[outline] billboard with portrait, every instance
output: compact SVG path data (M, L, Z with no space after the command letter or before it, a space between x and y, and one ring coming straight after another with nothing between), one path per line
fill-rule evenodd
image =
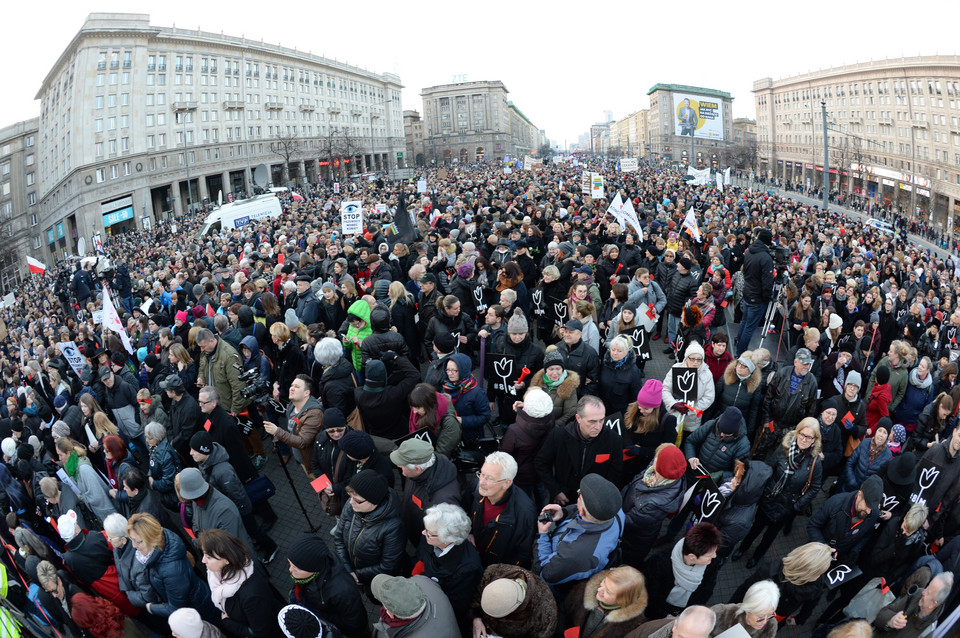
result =
M684 93L673 93L674 134L680 136L690 136L692 130L695 138L723 141L724 137L723 122L723 104L721 99Z

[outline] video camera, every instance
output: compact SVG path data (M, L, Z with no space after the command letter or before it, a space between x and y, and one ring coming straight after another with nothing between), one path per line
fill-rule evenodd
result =
M774 245L768 248L768 252L774 261L775 265L778 269L785 269L789 264L791 256L791 249L786 246Z
M271 400L271 389L269 380L261 377L257 369L250 369L240 374L239 379L244 383L244 387L241 392L243 397L259 405L263 405L267 403Z

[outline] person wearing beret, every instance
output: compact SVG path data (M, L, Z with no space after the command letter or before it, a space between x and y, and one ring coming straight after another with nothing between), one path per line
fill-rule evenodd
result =
M289 572L293 581L288 600L293 604L301 605L340 630L346 638L367 638L371 633L360 591L353 580L333 554L325 541L314 534L305 533L296 539L288 553Z

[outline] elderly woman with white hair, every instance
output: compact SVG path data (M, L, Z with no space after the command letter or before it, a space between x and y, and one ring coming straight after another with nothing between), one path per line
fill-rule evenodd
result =
M333 407L339 408L348 417L356 407L356 401L354 395L354 389L360 385L356 372L351 361L344 356L344 348L339 340L331 337L325 337L316 344L314 351L314 357L317 363L323 367L320 383L321 389L320 400L325 409Z
M631 338L622 334L613 338L608 345L608 350L603 357L600 374L599 394L606 408L606 414L611 415L619 414L624 415L628 405L634 401L643 384L643 374L637 366L635 350Z
M150 487L157 492L163 504L169 508L174 508L178 502L174 488L174 480L181 467L180 457L170 444L165 427L157 422L151 422L144 426L144 437L149 448L150 458L148 478Z
M712 609L716 613L717 621L711 634L711 638L715 637L738 624L744 629L751 638L772 638L777 634L778 624L775 620L775 614L780 597L779 587L772 580L762 580L755 583L748 588L741 603L721 604L714 605Z
M117 570L120 588L126 595L131 604L139 608L146 608L148 603L159 604L163 602L156 590L152 586L144 563L135 557L137 550L130 541L127 531L128 519L120 514L110 514L103 522L104 533L113 549L114 562ZM140 614L139 619L147 624L153 630L162 634L165 623L151 614Z
M483 567L477 550L467 539L472 530L472 524L466 512L457 505L441 503L427 509L424 516L424 529L417 550L417 563L414 568L414 575L420 573L438 582L446 594L458 618L465 622L469 620L469 609L477 586L483 573Z

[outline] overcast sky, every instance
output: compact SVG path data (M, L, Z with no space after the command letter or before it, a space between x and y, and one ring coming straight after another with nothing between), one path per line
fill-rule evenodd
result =
M688 84L731 92L734 117L755 117L752 82L763 77L786 77L821 68L892 57L957 53L953 28L960 14L957 0L934 0L916 4L883 0L865 3L843 1L788 3L753 0L718 2L548 2L527 0L470 2L434 1L273 2L241 0L225 2L116 0L55 2L9 2L4 6L5 30L0 42L4 95L0 103L0 127L40 114L34 98L46 73L91 12L136 12L149 14L152 26L175 26L250 38L327 56L377 72L398 72L404 85L403 108L421 110L420 90L466 74L466 81L503 80L515 105L555 143L573 142L609 110L616 119L648 106L647 90L656 83Z

